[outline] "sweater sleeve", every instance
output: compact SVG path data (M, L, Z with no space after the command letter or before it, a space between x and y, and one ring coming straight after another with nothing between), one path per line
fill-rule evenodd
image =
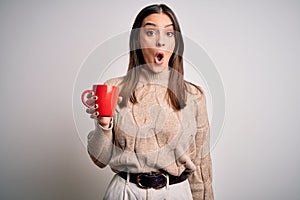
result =
M90 156L94 163L101 168L103 168L107 165L108 165L112 155L113 147L114 149L113 138L113 120L111 123L109 127L110 128L104 128L99 124L97 120L94 120L95 124L95 129L91 131L88 135L88 142L87 149ZM110 85L117 85L121 82L122 78L114 78L109 80L108 80L103 84Z
M200 96L196 99L197 111L196 119L197 123L197 132L195 138L196 153L196 157L194 158L194 162L196 166L196 170L190 175L189 180L190 185L193 197L194 200L213 200L214 196L212 186L212 165L210 153L210 135L209 122L207 112L205 94L200 87Z
M113 123L111 124L109 128L104 128L96 121L98 120L94 120L95 122L95 129L91 131L88 135L88 142L87 149L90 156L94 163L101 168L103 168L108 164L110 160L112 155L113 143L113 138L112 129Z

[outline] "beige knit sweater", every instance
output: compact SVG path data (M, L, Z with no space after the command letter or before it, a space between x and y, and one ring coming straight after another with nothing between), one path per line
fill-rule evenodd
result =
M95 120L95 129L88 134L88 151L91 157L96 164L101 167L108 165L116 172L121 171L129 171L133 173L156 171L162 169L173 175L179 176L184 170L190 171L189 181L194 199L205 200L213 200L212 179L212 169L209 145L209 123L207 115L205 93L186 81L187 87L187 104L185 108L179 111L174 111L169 105L166 99L166 95L169 73L169 68L160 73L154 73L142 67L138 85L135 92L138 103L134 104L130 103L124 109L117 106L113 118L113 122L110 128L106 129L102 127ZM126 86L121 85L122 77L111 79L105 83L109 85L117 85L121 89Z

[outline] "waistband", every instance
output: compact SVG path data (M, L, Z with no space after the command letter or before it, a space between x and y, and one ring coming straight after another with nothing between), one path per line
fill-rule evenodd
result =
M180 176L174 176L165 172L159 172L141 173L137 173L119 172L118 175L124 179L127 180L128 177L129 181L135 184L139 187L143 189L153 188L156 189L160 189L164 187L168 184L170 185L179 183L184 181L188 178L189 174L189 173L184 171Z

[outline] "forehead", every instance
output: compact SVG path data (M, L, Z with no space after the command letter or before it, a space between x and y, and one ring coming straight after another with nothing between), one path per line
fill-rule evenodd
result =
M172 21L169 16L163 13L153 13L155 14L151 14L146 17L143 21L142 26L143 26L148 23L154 24L158 27L164 27L168 25L173 24Z

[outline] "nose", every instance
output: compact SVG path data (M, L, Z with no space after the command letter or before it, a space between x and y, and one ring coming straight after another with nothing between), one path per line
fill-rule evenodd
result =
M158 34L156 44L157 47L160 47L165 46L165 42L163 36L160 34Z
M166 45L162 42L160 41L158 41L156 45L157 47L161 47Z

